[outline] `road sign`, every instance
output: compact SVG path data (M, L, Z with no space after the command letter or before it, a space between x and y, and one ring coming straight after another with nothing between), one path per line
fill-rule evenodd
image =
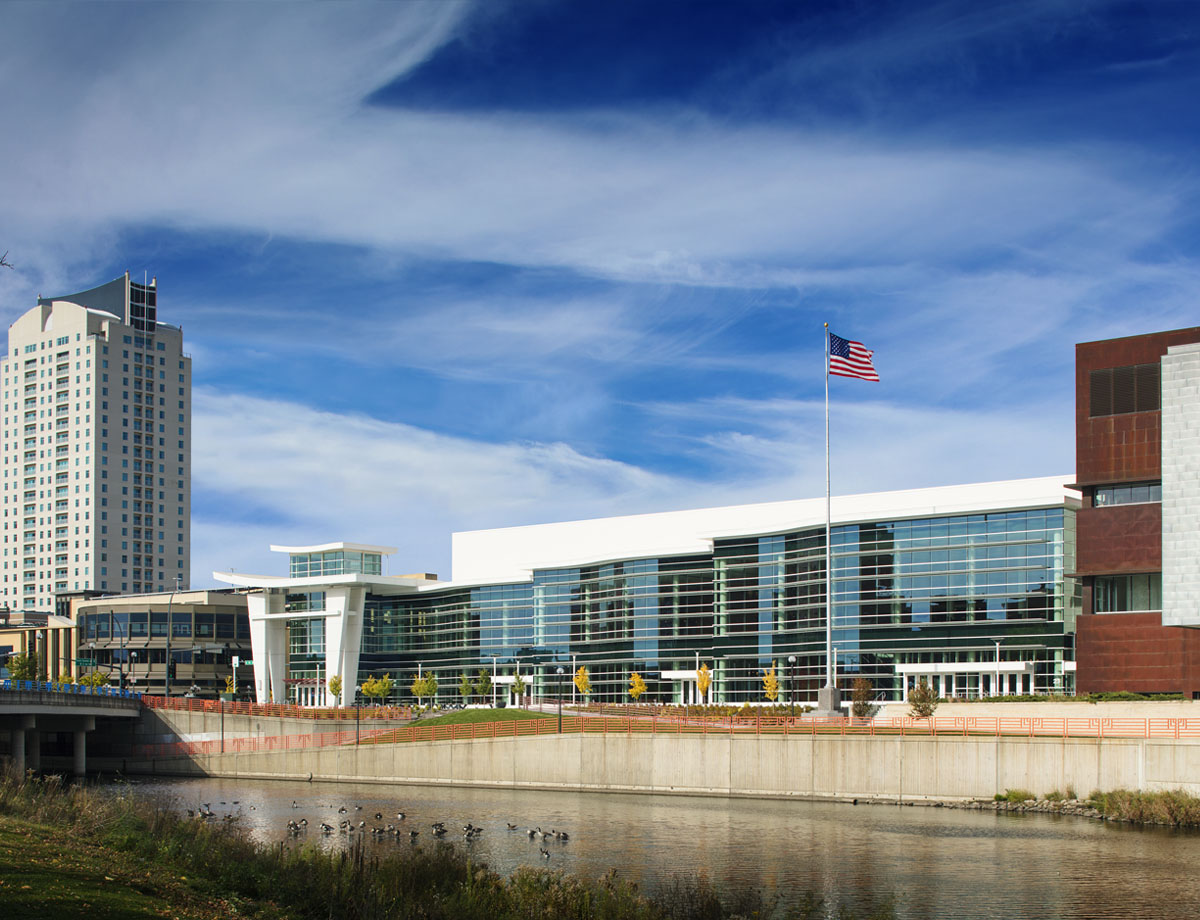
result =
M243 661L242 660L241 664L247 666L253 666L254 662L248 659Z
M239 656L235 655L232 658L232 666L235 670L239 665Z
M96 659L92 658L76 658L75 661L76 665L80 667L96 667Z

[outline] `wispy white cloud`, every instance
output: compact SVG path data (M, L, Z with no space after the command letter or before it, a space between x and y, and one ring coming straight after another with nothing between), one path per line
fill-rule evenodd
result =
M464 115L366 108L360 102L369 89L419 62L453 31L456 7L433 4L363 8L344 20L322 7L298 8L285 18L238 8L208 8L200 22L185 19L121 38L122 52L97 69L94 53L59 59L56 74L4 103L7 130L0 151L6 165L6 209L16 225L60 241L145 221L193 229L224 228L459 258L567 267L612 278L707 284L773 280L775 273L798 268L839 268L868 254L879 265L1020 251L1122 250L1162 230L1179 202L1147 173L1123 174L1121 150L1090 149L1086 156L1026 143L983 151L960 144L722 124L679 113L578 116ZM4 50L11 72L32 67L58 35L54 15L24 11L25 29L8 29Z
M280 563L266 550L268 543L305 543L344 539L395 545L400 551L394 564L405 571L435 571L448 578L451 532L640 512L817 496L824 488L823 404L809 401L724 399L653 407L663 421L703 418L712 433L680 443L679 454L704 452L713 471L703 479L653 472L628 463L584 455L562 443L491 443L447 436L407 425L317 411L302 405L201 390L195 399L195 487L207 511L194 522L193 582L204 584L213 570L276 571ZM832 457L835 490L838 494L1053 474L1071 470L1069 430L1047 413L1017 409L987 412L911 408L883 402L836 405Z
M564 443L491 443L449 436L408 425L316 410L303 405L199 389L194 398L194 483L196 511L193 580L202 584L214 568L278 565L266 553L267 542L300 543L344 539L399 545L404 566L446 574L451 531L532 522L547 516L591 516L607 509L628 511L663 502L687 489L686 483L620 462L584 455Z

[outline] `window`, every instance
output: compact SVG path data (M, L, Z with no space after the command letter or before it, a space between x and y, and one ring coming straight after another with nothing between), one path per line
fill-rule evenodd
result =
M1160 406L1160 365L1156 363L1095 370L1091 371L1089 383L1089 415L1095 417L1158 410Z
M325 592L321 591L289 593L285 600L285 612L299 612L322 611L325 607Z
M1093 608L1096 613L1130 612L1135 611L1158 611L1162 610L1161 587L1161 572L1135 575L1115 576L1100 576L1095 579L1094 589Z
M1144 483L1096 488L1094 496L1094 506L1101 507L1120 504L1147 503L1161 502L1161 482Z

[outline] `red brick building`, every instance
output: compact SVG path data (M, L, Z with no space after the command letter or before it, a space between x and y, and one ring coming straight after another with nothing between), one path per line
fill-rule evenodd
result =
M1083 494L1077 517L1076 573L1083 586L1082 611L1076 622L1077 693L1122 690L1141 692L1178 692L1200 699L1200 629L1163 625L1163 457L1161 363L1170 347L1200 343L1200 326L1191 328L1076 345L1076 488Z

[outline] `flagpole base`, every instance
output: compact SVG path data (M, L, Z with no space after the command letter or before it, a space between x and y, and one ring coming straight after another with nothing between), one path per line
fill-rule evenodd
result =
M845 714L841 707L841 692L836 686L826 686L818 690L817 708L808 715L815 718L844 718Z

